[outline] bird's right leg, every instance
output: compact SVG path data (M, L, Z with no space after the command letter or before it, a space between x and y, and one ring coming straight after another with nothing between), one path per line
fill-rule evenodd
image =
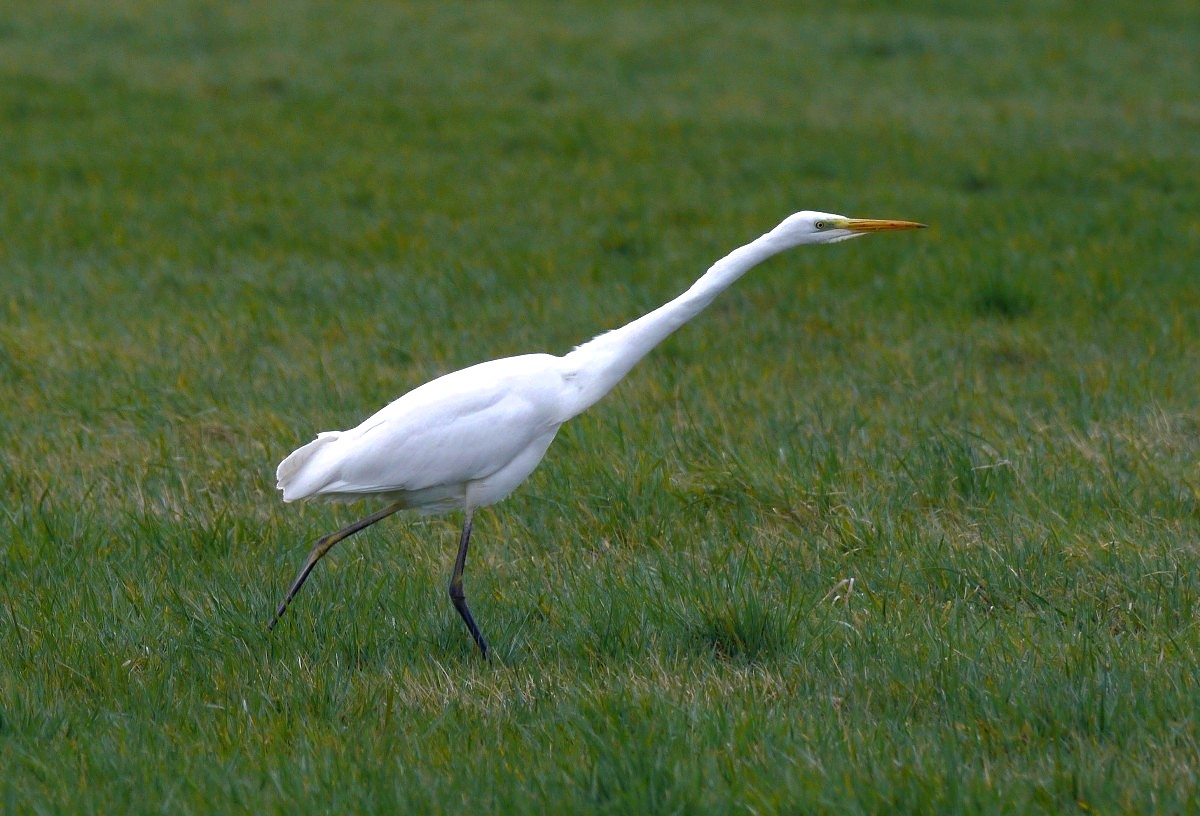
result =
M277 609L274 617L267 626L269 630L274 627L317 563L332 547L342 540L403 509L404 505L398 503L383 509L344 528L320 538L316 543L284 599Z
M463 575L472 527L472 515L468 510L460 540L459 548L448 591L451 599L456 609L466 624L484 659L489 659L489 647L480 630L474 620L467 604L463 587Z

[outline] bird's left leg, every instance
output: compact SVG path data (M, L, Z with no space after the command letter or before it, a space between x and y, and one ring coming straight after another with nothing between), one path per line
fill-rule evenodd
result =
M404 504L397 503L383 509L344 528L321 538L317 541L284 599L277 609L274 617L268 625L268 629L273 629L291 601L304 583L316 564L335 544L404 508Z
M460 540L459 548L449 587L449 595L456 609L466 624L484 659L489 659L489 647L480 630L474 620L467 604L463 587L463 575L472 527L472 513L468 510Z

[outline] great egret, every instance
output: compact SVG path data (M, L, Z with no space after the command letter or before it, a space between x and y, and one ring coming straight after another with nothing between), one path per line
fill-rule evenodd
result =
M755 265L783 251L800 245L834 243L875 232L915 229L925 225L907 221L850 218L830 213L804 211L792 214L771 231L720 259L682 295L619 329L602 334L562 356L530 354L484 362L434 379L402 396L351 430L325 432L284 459L277 468L277 481L285 503L316 496L332 498L376 497L389 501L382 509L317 541L268 627L273 628L318 561L338 542L400 510L434 513L463 509L465 518L448 594L486 660L489 648L467 605L462 582L475 509L501 501L531 474L542 458L560 426L607 394L645 354L711 303L713 299Z

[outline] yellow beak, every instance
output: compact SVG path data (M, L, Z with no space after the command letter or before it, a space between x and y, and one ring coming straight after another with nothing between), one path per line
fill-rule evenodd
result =
M838 225L842 228L856 232L873 232L898 230L924 229L927 225L920 223L908 221L848 218Z

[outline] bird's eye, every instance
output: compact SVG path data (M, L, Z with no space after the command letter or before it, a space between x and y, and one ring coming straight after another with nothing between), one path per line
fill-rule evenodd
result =
M827 229L829 225L827 221L819 220L814 225L817 230L823 230Z

